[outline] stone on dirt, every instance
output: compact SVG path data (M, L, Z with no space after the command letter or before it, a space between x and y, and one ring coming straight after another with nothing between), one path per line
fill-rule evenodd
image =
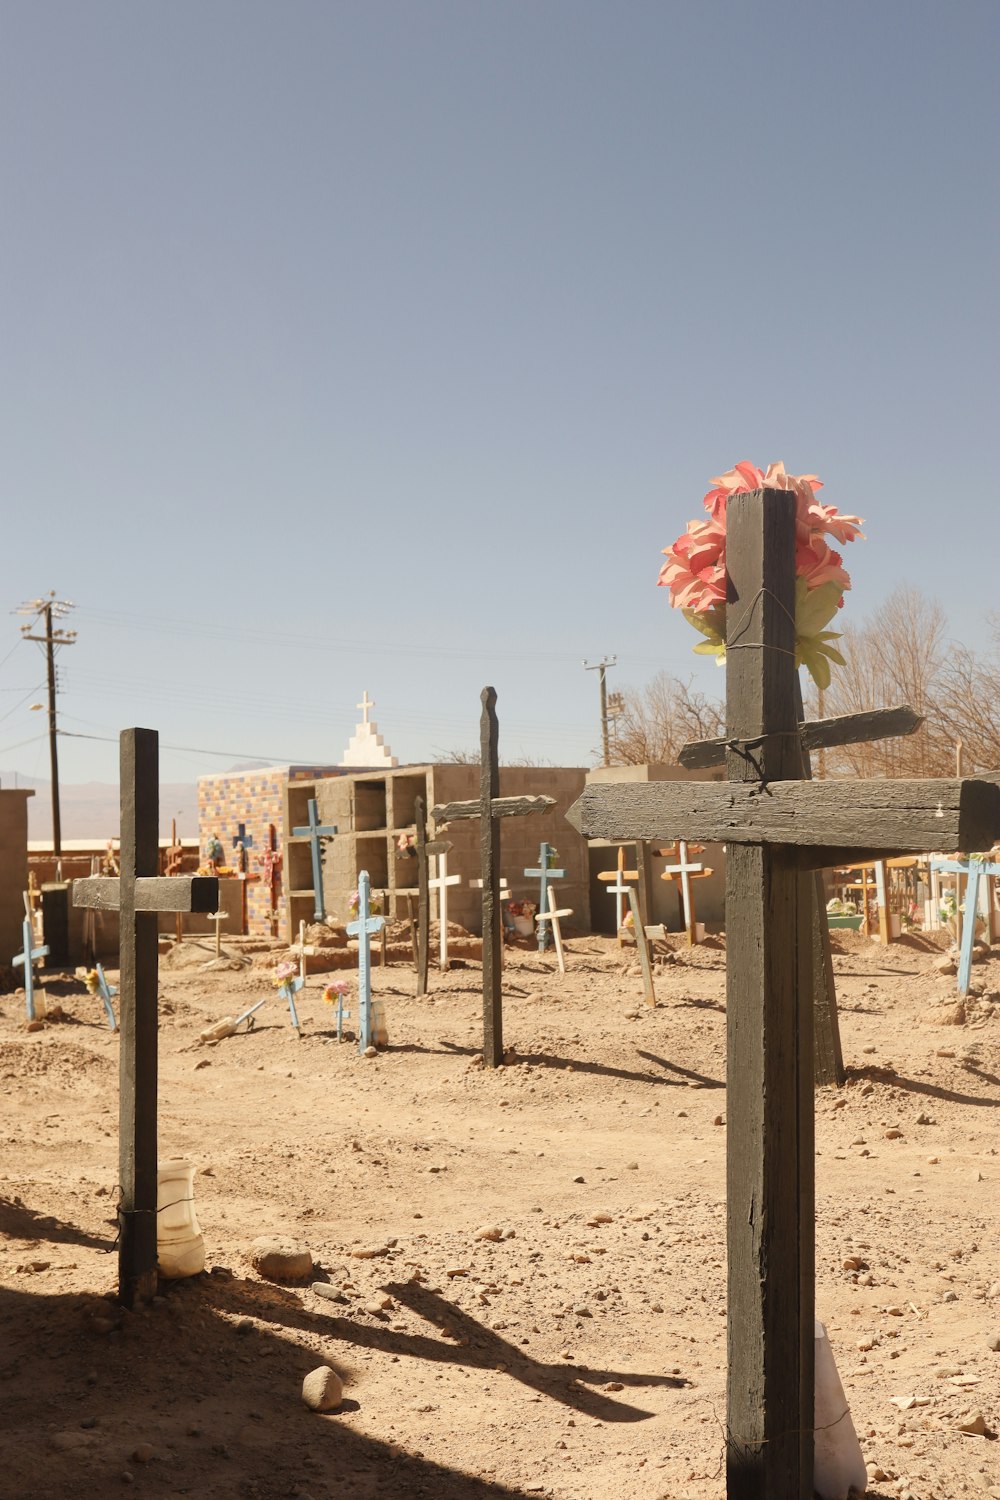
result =
M313 1259L310 1251L285 1239L262 1237L253 1241L250 1258L252 1266L261 1276L278 1281L295 1281L312 1275Z
M335 1371L325 1365L313 1370L305 1376L302 1386L302 1399L305 1405L312 1410L319 1411L333 1410L340 1406L343 1394L342 1381Z

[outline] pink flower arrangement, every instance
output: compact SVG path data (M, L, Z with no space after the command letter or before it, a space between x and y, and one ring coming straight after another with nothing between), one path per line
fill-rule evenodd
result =
M843 665L843 658L830 643L838 634L824 629L840 606L851 581L840 556L824 539L829 535L842 544L862 537L860 517L844 515L815 499L822 482L814 475L790 476L780 461L764 471L745 461L712 481L713 487L703 498L709 519L689 521L686 532L664 551L667 560L661 567L657 585L669 588L671 606L679 608L706 640L694 648L697 653L715 655L721 664L725 657L726 570L726 506L729 495L766 487L792 491L796 498L796 639L797 665L804 665L820 687L830 684L830 661Z
M340 998L346 996L349 992L350 987L348 981L344 980L334 980L324 987L323 994L323 999L326 1003L333 1004Z
M292 961L283 961L275 967L273 975L273 982L276 987L280 987L297 974L297 967Z

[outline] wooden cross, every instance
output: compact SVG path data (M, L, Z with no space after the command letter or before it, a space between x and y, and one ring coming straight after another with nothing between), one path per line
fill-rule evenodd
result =
M48 955L50 950L48 945L34 946L34 937L29 898L27 892L24 898L26 915L23 923L22 934L23 951L13 957L12 964L16 967L24 966L24 983L27 1019L30 1022L35 1020L34 986L34 965L35 961Z
M695 852L703 852L703 845L689 846L686 840L678 839L675 846L678 854L678 863L666 865L661 878L671 880L676 876L679 877L681 887L683 914L688 946L694 946L697 942L697 928L694 897L691 885L692 878L707 878L714 872L699 861L688 862L689 847Z
M418 895L417 900L416 951L417 991L418 998L428 993L429 945L429 859L431 855L446 856L453 846L450 841L439 839L428 841L426 835L426 815L424 797L417 796L414 805Z
M483 996L484 1060L488 1067L499 1067L503 1061L502 1022L502 922L500 906L500 818L547 811L554 805L554 799L546 796L500 798L499 791L498 723L496 712L497 696L494 687L485 687L481 695L482 710L480 725L480 796L478 800L458 802L435 806L430 814L437 824L476 818L480 819L481 870L483 901Z
M155 1296L157 1285L157 1032L158 913L181 911L208 913L219 906L218 878L192 876L158 877L158 737L155 731L130 727L120 735L121 832L119 877L94 877L74 882L73 905L107 911L118 910L120 935L120 983L119 1242L119 1296L126 1306Z
M266 843L261 859L262 877L267 886L269 895L269 927L271 936L277 936L278 928L277 912L281 883L282 854L278 847L277 832L275 824L269 824Z
M367 871L361 870L358 879L358 919L346 925L347 934L358 938L359 990L358 1047L363 1055L372 1044L372 1009L370 943L371 935L378 932L383 928L385 920L382 915L369 915L370 879Z
M308 836L310 840L313 880L315 915L316 921L324 921L326 917L323 883L322 852L321 839L334 836L339 831L336 825L319 825L316 799L311 797L308 801L308 826L293 827L292 832L294 836Z
M979 904L980 882L984 881L988 893L990 877L1000 875L1000 863L990 861L983 857L970 856L965 858L945 859L933 859L932 868L940 872L967 876L961 931L960 956L958 970L958 993L964 996L969 993L976 924Z
M822 875L817 868L809 877L812 887L813 1000L814 1008L815 1080L818 1085L832 1084L842 1088L846 1078L841 1045L831 947L825 907L825 892ZM797 677L793 684L801 750L801 775L806 781L812 778L810 751L913 734L925 720L908 705L805 722L800 684ZM729 741L724 737L685 743L678 757L679 763L687 769L705 769L725 765ZM865 932L868 921L865 907Z
M616 899L616 934L621 947L621 933L624 917L624 901L627 897L628 887L624 882L639 880L639 870L625 870L625 847L619 847L617 855L617 868L613 871L598 872L598 879L605 882L615 882L609 886L608 894L614 894Z
M176 818L172 818L171 842L165 852L164 867L164 874L168 876L180 875L183 870L183 864L185 851L182 843L178 839ZM183 939L183 919L181 914L177 913L175 919L175 938L179 944ZM94 914L87 912L85 920L93 920ZM91 874L98 873L92 868Z
M989 780L804 782L795 665L795 496L786 491L729 495L727 502L727 782L588 786L570 815L585 837L619 840L688 838L727 845L727 1193L728 1271L727 1494L734 1500L810 1500L813 1492L814 1348L813 896L800 874L850 860L946 848L990 848L1000 832L1000 786Z
M228 913L221 909L214 912L207 913L207 920L215 925L215 960L221 960L221 924L228 920Z
M573 914L573 909L558 909L557 901L554 889L550 884L547 888L548 911L539 913L537 919L538 924L547 923L551 926L559 971L565 975L566 970L561 929L561 918Z
M306 978L306 958L314 956L320 951L315 945L305 944L305 921L300 919L298 941L290 946L289 951L299 957L299 975L304 982Z
M437 870L436 877L428 881L429 888L438 891L439 949L439 966L443 973L448 967L448 887L461 884L461 877L457 874L448 876L447 867L447 850L442 850L437 856Z
M648 932L642 918L641 906L636 889L630 885L627 889L641 971L643 979L645 1000L647 1005L654 1008L656 1003L651 961L649 953Z
M77 977L83 977L88 992L101 998L110 1028L113 1032L119 1029L112 1002L113 998L118 992L117 987L109 984L101 964L97 962L92 970L77 970Z
M557 852L547 841L540 844L539 868L525 868L522 873L527 877L540 879L539 914L537 933L538 952L544 952L548 942L548 928L543 924L549 919L547 913L550 909L548 897L548 884L550 880L565 878L565 870L554 868L554 861L558 857Z

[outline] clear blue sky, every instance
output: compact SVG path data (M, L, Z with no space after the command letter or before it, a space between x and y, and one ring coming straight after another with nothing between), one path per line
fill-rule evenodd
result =
M597 743L597 682L580 660L618 653L612 686L639 685L660 668L701 674L690 629L654 586L661 551L696 513L709 478L742 458L821 474L825 500L866 517L869 540L848 549L856 620L905 580L939 598L957 636L975 640L997 599L998 185L1000 5L899 0L777 3L385 0L187 0L0 3L0 459L5 539L0 663L0 767L46 775L42 733L39 648L17 644L16 605L51 588L77 603L78 645L63 654L65 728L113 736L127 723L156 727L167 744L278 757L339 760L367 687L382 731L403 761L476 740L480 687L496 684L503 751L581 764ZM63 740L64 779L115 779L115 745ZM187 779L227 764L225 756L163 752L164 779Z

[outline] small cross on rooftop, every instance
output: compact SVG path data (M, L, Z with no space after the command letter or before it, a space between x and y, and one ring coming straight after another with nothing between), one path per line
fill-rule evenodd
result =
M369 720L368 716L369 710L375 706L374 701L369 699L366 688L365 688L362 701L355 706L363 711L363 723L368 724Z

